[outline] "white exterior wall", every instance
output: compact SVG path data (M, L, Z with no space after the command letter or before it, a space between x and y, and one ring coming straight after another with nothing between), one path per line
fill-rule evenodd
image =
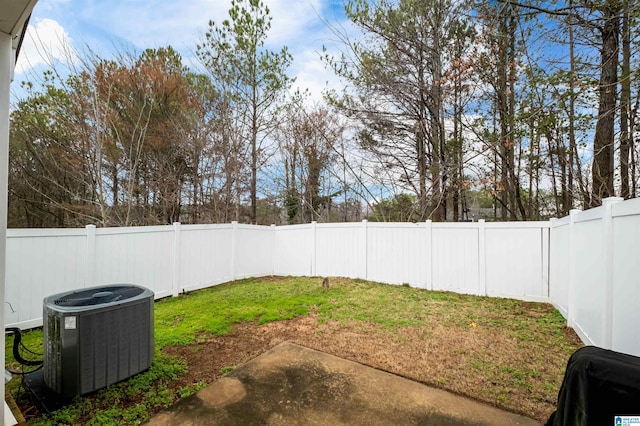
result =
M7 268L8 262L7 253L10 253L7 246L7 211L8 189L9 131L10 89L10 85L14 75L15 62L18 55L18 46L17 42L26 31L26 24L37 0L18 1L4 2L2 7L3 15L1 19L0 42L0 306L0 316L3 320L3 328L7 326L7 313L14 315L18 312L11 308L7 309L6 296L7 285L6 281L9 270ZM0 390L0 399L3 403L0 407L0 417L5 425L13 425L18 423L5 402L5 390L3 386ZM0 343L0 353L5 353L5 343L4 338ZM16 296L24 301L24 297Z
M15 55L12 46L13 33L0 32L0 305L0 314L4 321L3 328L7 326L7 314L13 312L5 302L7 293L7 285L6 280L8 260L6 255L9 251L6 245L7 235L7 211L8 189L8 165L9 143L9 119L10 97L10 84L13 76ZM15 424L15 419L6 405L4 387L0 391L0 399L4 404L0 406L0 418L9 424ZM5 353L5 340L0 341L0 353ZM31 4L29 11L33 8Z

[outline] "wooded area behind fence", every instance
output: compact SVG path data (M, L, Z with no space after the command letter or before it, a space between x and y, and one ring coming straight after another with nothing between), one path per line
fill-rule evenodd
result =
M635 326L640 320L637 304L640 294L633 253L640 253L640 201L610 198L600 207L548 222L398 223L375 223L371 222L264 226L238 224L157 226L153 227L100 228L90 225L83 229L9 229L7 242L6 325L27 328L42 325L42 301L45 296L69 290L116 283L135 283L152 289L157 299L241 278L275 275L312 276L344 276L434 290L553 303L586 343L640 355L640 341L636 337Z

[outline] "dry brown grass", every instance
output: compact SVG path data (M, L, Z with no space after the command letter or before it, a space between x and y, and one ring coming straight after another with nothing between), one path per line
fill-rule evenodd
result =
M497 324L490 311L484 311L485 321L478 319L474 304L457 307L455 318L477 318L462 324L448 316L440 316L431 311L422 326L411 325L389 328L385 323L357 320L325 320L316 312L289 320L271 322L260 325L256 322L247 322L234 325L232 331L224 336L200 335L197 343L185 346L174 346L163 349L169 354L176 355L186 360L189 368L188 375L180 379L182 385L203 381L211 383L231 367L241 365L283 341L289 341L361 363L427 384L467 396L544 422L555 408L556 399L569 353L582 345L571 329L558 330L561 335L542 330L532 333L521 325L503 329L503 321L508 324L510 315L538 319L554 313L551 305L517 302L513 311L502 312L504 316Z

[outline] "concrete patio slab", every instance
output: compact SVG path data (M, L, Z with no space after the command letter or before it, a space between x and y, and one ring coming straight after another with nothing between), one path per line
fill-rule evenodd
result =
M152 425L363 425L371 426L378 425L516 425L531 426L540 424L534 420L514 414L456 395L420 384L407 379L328 354L285 342L268 351L151 419L147 424Z

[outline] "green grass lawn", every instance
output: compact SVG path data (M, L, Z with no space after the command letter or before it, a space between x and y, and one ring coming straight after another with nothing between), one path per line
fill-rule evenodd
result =
M176 378L185 373L187 368L185 361L162 353L161 349L169 345L188 345L205 340L209 336L225 336L237 322L255 322L262 324L307 315L313 312L319 323L366 324L378 330L397 334L410 333L428 324L444 327L459 333L470 333L479 330L501 336L526 351L540 352L541 358L551 347L561 357L568 356L580 345L567 336L564 318L548 304L527 303L515 300L472 296L379 284L361 280L333 279L330 291L322 291L319 278L272 278L267 277L236 281L158 301L155 305L155 332L156 356L151 369L124 382L109 387L85 398L80 398L73 404L48 416L31 419L29 424L138 424L155 412L196 391L207 383L197 383L177 388L172 385ZM538 373L535 364L524 366L494 357L487 357L485 352L471 353L465 360L465 374L481 371L491 380L508 381L508 387L521 387L535 398L550 398L527 389ZM28 348L42 353L42 330L34 330L24 334L23 342ZM19 379L10 381L9 390L23 406L29 400L18 389ZM18 369L11 353L11 339L7 339L5 362L9 368ZM563 371L552 371L553 387L547 390L550 396L555 393ZM500 388L495 388L497 404L510 395L500 396ZM449 377L433 381L447 388ZM482 399L484 395L471 395ZM512 407L506 400L505 407Z

